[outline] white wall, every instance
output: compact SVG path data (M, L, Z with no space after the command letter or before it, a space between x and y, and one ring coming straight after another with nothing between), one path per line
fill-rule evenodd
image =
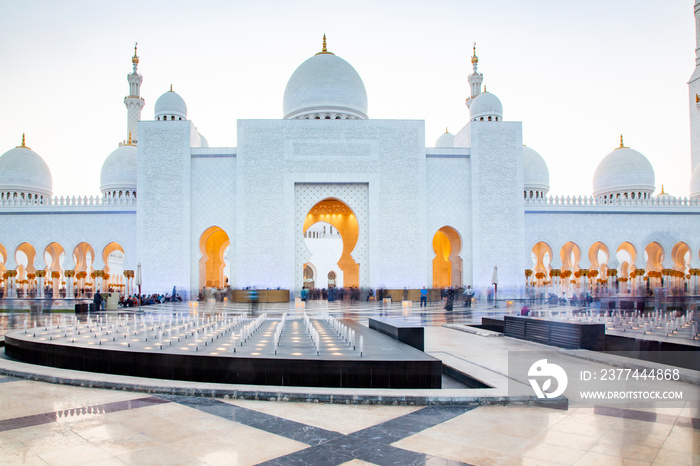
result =
M180 290L190 290L191 282L190 264L191 260L191 173L190 136L197 131L190 121L141 121L139 125L137 192L137 258L142 264L143 283L142 293L168 292L175 286Z
M459 255L463 261L463 284L472 284L472 247L471 218L472 214L471 203L471 169L469 157L470 149L460 148L453 149L439 148L428 148L426 161L427 181L427 222L426 229L427 239L426 248L428 256L428 268L424 286L432 287L432 260L436 257L432 245L433 237L440 228L447 226L454 228L460 236L462 243L462 248Z
M415 287L424 286L427 263L426 247L425 166L424 124L420 121L374 120L239 120L236 180L237 206L237 286L256 286L298 289L305 257L297 257L295 245L303 234L296 224L297 215L295 198L297 185L320 184L332 185L353 184L366 186L368 219L360 225L360 243L365 240L370 263L360 265L360 286Z

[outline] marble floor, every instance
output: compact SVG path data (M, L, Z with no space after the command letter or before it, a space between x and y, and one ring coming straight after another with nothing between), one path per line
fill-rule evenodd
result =
M700 422L688 407L642 410L587 407L565 410L524 406L410 406L346 405L217 399L83 388L5 377L0 378L0 464L75 465L79 464L306 465L530 465L700 465Z
M369 404L329 404L313 402L282 402L165 394L66 385L0 375L0 464L100 465L119 464L326 465L589 465L700 465L700 378L680 386L690 395L688 401L652 406L573 405L566 409L517 405L416 406ZM584 357L528 342L470 334L441 326L445 323L466 322L433 306L419 316L414 308L408 317L427 321L425 351L496 384L508 377L507 353L514 351L547 351L550 358L566 358L579 369L590 368L592 363ZM343 312L361 322L377 309L343 308ZM393 313L405 316L406 311L398 308ZM476 313L491 312L487 309L476 309Z

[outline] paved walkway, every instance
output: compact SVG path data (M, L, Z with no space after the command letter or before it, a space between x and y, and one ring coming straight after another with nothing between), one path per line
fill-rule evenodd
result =
M533 399L528 382L515 372L512 357L533 354L565 367L571 375L584 371L666 369L647 362L583 351L568 351L484 333L471 333L441 326L452 323L459 326L478 313L498 311L478 308L458 318L436 306L423 311L388 308L385 314L402 316L426 323L426 352L494 387L490 389L446 389L428 394L406 390L395 393L385 390L341 390L343 395L354 395L357 404L315 402L311 388L285 389L311 400L304 403L237 398L236 393L271 393L268 387L227 386L228 394L212 397L213 384L198 384L80 373L26 365L0 358L0 372L78 382L77 386L0 375L0 463L5 464L91 464L363 465L550 464L640 464L700 465L700 375L694 371L682 370L682 379L663 386L684 393L684 400L662 403L618 402L613 403L572 401L566 409L521 404ZM379 310L358 305L337 308L346 316L362 322ZM436 401L454 398L460 405L411 406L410 396L430 396ZM140 391L88 387L101 381ZM174 386L182 388L168 395L162 388ZM376 404L380 395L391 404ZM389 396L404 396L403 404ZM324 309L310 305L309 312ZM265 310L274 315L275 305ZM629 383L629 390L640 388ZM190 396L188 392L206 396Z

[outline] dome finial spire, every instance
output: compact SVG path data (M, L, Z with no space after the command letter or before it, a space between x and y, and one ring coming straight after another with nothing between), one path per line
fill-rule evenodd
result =
M478 58L476 55L476 42L474 42L473 45L473 54L471 58L471 62L474 66L475 65L478 63Z
M661 190L660 194L662 195L667 193L664 192L664 186L662 183Z
M625 147L623 141L623 136L624 135L620 134L620 144L619 148L623 148Z
M325 33L324 32L322 46L322 51L315 54L317 55L322 54L327 54L334 55L333 53L328 51L327 48L327 42Z
M173 92L172 84L170 84L170 92Z
M30 149L30 148L26 146L25 141L25 135L23 132L22 137L22 141L20 146L16 146L16 148L23 148Z
M132 58L133 69L134 73L137 73L137 69L139 62L139 58L137 54L137 50L138 42L135 42L134 51L134 55Z

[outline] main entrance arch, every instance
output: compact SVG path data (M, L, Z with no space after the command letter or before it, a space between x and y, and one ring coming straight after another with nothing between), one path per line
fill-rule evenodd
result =
M200 249L202 256L199 262L199 269L200 273L199 286L200 289L205 287L224 288L226 285L225 262L225 253L230 244L229 237L223 229L217 226L212 226L203 232L200 238Z
M303 233L306 237L307 230L317 223L327 224L339 234L342 240L342 252L337 263L343 278L342 287L359 287L359 272L360 264L354 260L351 254L357 244L359 233L359 226L356 216L349 206L340 200L331 198L320 201L310 209L304 221L303 228ZM319 240L323 240L327 235L332 236L332 230L325 228L314 237Z
M360 287L369 287L369 187L368 183L320 183L306 182L294 184L294 246L295 254L292 272L294 277L294 288L298 293L304 285L304 265L308 263L311 257L311 251L307 248L305 233L310 226L317 222L313 219L309 219L309 215L316 206L323 207L322 201L337 201L345 206L352 214L357 225L357 234L353 249L349 249L349 239L339 224L332 226L342 234L343 244L343 253L341 257L352 259L357 265L357 271L355 277L348 277L342 285L346 287L356 284ZM314 278L320 278L317 273Z

